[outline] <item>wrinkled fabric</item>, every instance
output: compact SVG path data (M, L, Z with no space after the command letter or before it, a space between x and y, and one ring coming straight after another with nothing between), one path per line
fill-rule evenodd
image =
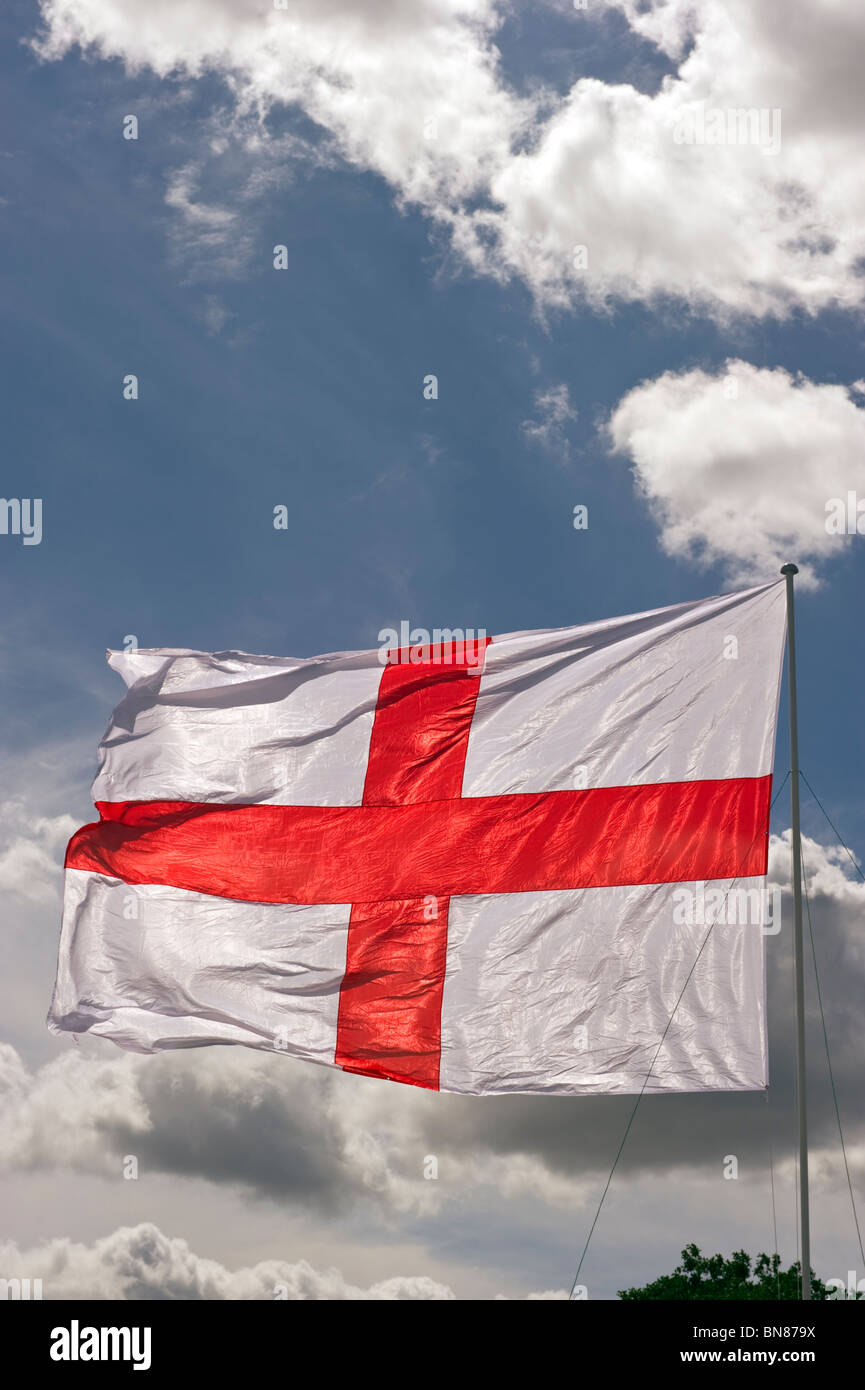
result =
M784 581L742 592L579 627L495 637L461 665L457 650L413 650L405 664L383 665L379 652L339 653L308 660L170 650L109 653L128 687L103 740L94 794L101 817L70 841L58 975L48 1023L57 1030L88 1031L139 1051L232 1041L423 1087L481 1094L524 1091L557 1094L757 1088L766 1084L763 904L771 772L785 623ZM702 907L714 889L716 924Z

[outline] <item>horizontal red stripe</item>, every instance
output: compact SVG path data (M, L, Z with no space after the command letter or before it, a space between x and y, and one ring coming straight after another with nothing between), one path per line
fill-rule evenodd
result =
M103 873L133 884L157 883L228 898L301 904L367 902L432 895L449 896L728 878L765 873L767 861L770 776L760 778L687 782L457 799L400 806L323 807L161 802L98 804L102 822L83 827L70 841L66 866Z

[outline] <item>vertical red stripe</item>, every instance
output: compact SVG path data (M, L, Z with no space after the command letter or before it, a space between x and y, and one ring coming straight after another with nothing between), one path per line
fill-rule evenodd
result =
M335 1062L347 1069L433 1089L439 1086L441 1006L446 962L448 898L423 898L357 903L352 908L348 934L346 969L340 991ZM486 640L460 649L451 644L434 648L404 650L383 670L370 745L363 805L394 805L459 798Z
M469 731L473 717L486 642L466 644L465 652L439 646L432 650L413 648L395 653L401 660L383 668L369 752L363 804L395 805L460 797ZM411 656L432 658L411 662ZM457 663L453 657L469 657Z
M446 960L448 898L426 898L354 904L350 918L347 967L341 990L335 1063L346 1069L435 1089L439 1086L441 1002Z

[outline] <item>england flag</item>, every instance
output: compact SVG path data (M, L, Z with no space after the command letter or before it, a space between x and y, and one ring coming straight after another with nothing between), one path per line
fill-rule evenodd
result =
M232 1042L426 1088L473 1094L528 1092L557 1095L757 1089L767 1085L764 970L768 812L785 623L784 580L766 586L587 625L297 659L170 649L110 652L108 661L128 685L102 743L94 797L100 820L77 831L67 851L63 927L50 1027L107 1038L137 1052Z

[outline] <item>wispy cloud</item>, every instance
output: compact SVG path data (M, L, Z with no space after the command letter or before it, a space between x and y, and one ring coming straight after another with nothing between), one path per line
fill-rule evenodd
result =
M570 456L570 445L567 435L568 426L577 420L578 413L571 403L568 389L565 384L559 384L536 392L534 398L535 418L524 421L522 426L525 436L532 442L555 454L565 462Z

